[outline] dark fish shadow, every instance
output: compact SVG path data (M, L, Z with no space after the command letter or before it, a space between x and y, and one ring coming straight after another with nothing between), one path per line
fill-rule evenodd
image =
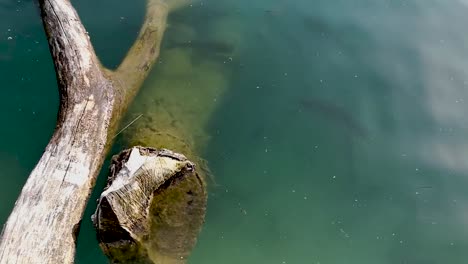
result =
M12 60L14 58L10 55L8 55L0 54L0 62L8 62Z
M164 47L166 49L173 49L175 48L188 49L192 50L192 59L195 64L199 63L208 59L219 61L227 61L235 52L235 46L229 43L220 41L202 41L192 40L194 41L180 42L176 42L168 41Z
M213 23L217 20L222 19L233 14L233 10L221 8L214 6L207 5L205 6L198 5L196 6L194 5L189 8L184 8L175 11L170 14L169 21L173 23L191 24L195 22L199 23L203 23L209 25Z
M368 38L368 33L357 25L350 23L344 23L334 24L320 16L316 15L305 15L302 19L302 26L306 34L310 38L321 42L326 45L332 45L338 48L346 50L355 50L356 47L362 44L362 39Z
M355 161L356 150L355 145L358 141L363 141L369 139L369 133L365 127L347 110L337 105L321 99L313 98L304 98L299 100L299 107L302 113L314 115L322 118L331 123L331 124L345 133L341 137L342 143L344 144L343 149L343 153L348 163L347 172L349 176L349 186L354 190L359 183L359 176Z
M189 48L194 49L202 53L207 54L213 54L228 55L234 53L235 49L234 45L226 42L218 41L203 41L191 40L193 41L181 42L170 42L165 45L165 48L171 49L176 48Z
M355 119L351 113L343 108L332 103L314 98L308 98L304 99L299 99L299 106L302 112L315 114L324 118L328 120L335 125L345 128L345 130L349 132L349 135L353 138L361 139L365 139L369 138L369 134L367 130Z
M314 16L305 16L303 19L303 25L306 30L311 33L316 33L329 35L334 32L335 32L335 30L331 25L327 23L322 19L318 17Z

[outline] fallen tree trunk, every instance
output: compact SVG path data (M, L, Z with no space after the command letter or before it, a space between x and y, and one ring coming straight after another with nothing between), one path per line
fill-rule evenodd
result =
M165 63L159 64L154 74L150 75L131 110L137 116L126 126L121 135L124 145L131 146L137 145L155 147L159 149L139 147L126 150L113 158L107 187L101 195L97 209L93 219L101 247L112 262L122 263L185 264L195 244L204 220L207 197L205 179L210 173L201 156L209 134L206 127L227 86L229 71L224 61L231 61L235 54L234 49L201 59L194 59L190 48L167 48L162 51L161 58ZM172 35L181 31L174 24L168 36L170 43ZM187 164L186 155L192 162L188 171L182 164ZM190 30L187 25L180 25L186 32ZM164 149L169 149L184 154L184 156Z
M105 69L100 63L94 51L88 35L71 3L67 0L40 0L42 17L55 67L60 95L60 106L56 129L43 155L29 177L2 232L0 243L0 263L73 263L76 239L84 209L111 142L120 119L159 54L159 49L170 6L162 0L148 0L147 12L144 24L136 41L119 68L115 71Z

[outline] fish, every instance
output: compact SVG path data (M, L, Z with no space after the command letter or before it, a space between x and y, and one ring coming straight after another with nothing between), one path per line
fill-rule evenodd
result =
M303 24L306 30L310 32L316 33L327 34L334 32L334 29L327 23L322 19L318 17L314 16L305 16L303 19Z
M189 41L185 42L176 42L170 43L165 47L169 49L174 48L191 48L196 49L204 53L222 54L226 55L233 54L235 49L234 45L225 42L219 41Z
M182 9L171 13L169 19L170 23L174 23L191 24L195 21L198 23L203 23L210 24L214 23L219 20L223 19L233 14L238 12L238 10L235 10L223 8L210 7L209 4L205 6L201 5L196 8L190 8L189 14L186 9Z
M12 60L12 56L8 55L6 55L0 54L0 61L10 61Z
M366 130L349 112L341 107L323 100L321 100L314 98L307 98L305 99L300 99L299 103L301 110L313 113L322 116L327 119L339 126L343 126L353 135L357 138L368 138L368 133Z

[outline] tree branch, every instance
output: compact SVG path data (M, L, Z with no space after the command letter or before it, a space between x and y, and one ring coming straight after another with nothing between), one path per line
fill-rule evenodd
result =
M69 0L40 0L43 21L55 67L60 95L60 106L56 129L43 155L29 177L2 232L0 243L0 263L74 263L76 237L84 210L110 144L121 117L158 55L168 9L158 5L149 4L147 18L143 27L142 33L116 75L124 84L123 88L100 64L91 44L87 33ZM131 66L136 60L132 56L141 58L145 54L152 54L145 61L144 68ZM156 0L148 0L150 4ZM155 27L160 31L154 32ZM124 88L128 91L121 93ZM131 76L131 80L125 79Z
M123 88L124 92L129 93L131 98L136 93L134 87L140 87L147 75L159 54L162 37L166 27L166 23L169 7L163 0L148 0L147 5L145 19L144 23L136 40L117 70L113 73L112 77L116 79L124 86Z

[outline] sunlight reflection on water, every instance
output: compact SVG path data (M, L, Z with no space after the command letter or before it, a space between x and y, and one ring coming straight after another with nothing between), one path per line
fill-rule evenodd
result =
M223 1L197 3L171 16L163 53L177 60L169 62L174 66L156 68L154 77L174 75L165 84L182 83L179 72L189 71L199 86L212 85L223 91L213 115L204 118L207 145L204 153L218 185L211 185L207 221L189 263L390 263L426 264L431 263L465 263L467 246L468 162L467 123L464 118L468 113L466 36L463 32L468 8L466 1L325 1L295 1ZM40 23L31 2L18 3L0 0L0 79L7 84L0 92L7 100L1 105L0 120L6 126L2 129L1 164L11 164L2 187L6 203L11 204L50 136L56 114L55 77ZM104 17L95 16L111 3L107 0L98 2L96 9L88 2L76 3L91 34L99 55L107 65L116 65L136 33L142 16L143 4L116 3L115 12ZM85 216L78 256L78 263L103 263L102 256L91 241L95 235L89 224L89 216ZM142 94L138 102L147 103L152 100ZM6 217L10 209L5 202L2 214ZM129 116L141 114L141 109L135 108ZM194 114L203 110L204 103L200 103ZM209 67L203 63L209 60L217 61ZM234 51L232 56L223 56L227 51Z

